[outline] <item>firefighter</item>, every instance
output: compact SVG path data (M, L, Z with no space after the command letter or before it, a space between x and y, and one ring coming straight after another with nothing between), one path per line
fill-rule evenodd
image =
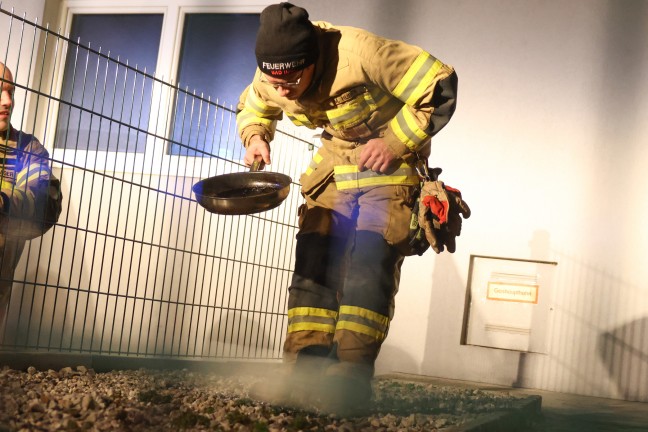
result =
M322 129L321 146L300 179L304 204L300 207L294 272L289 289L287 334L284 346L284 361L292 367L293 399L304 399L306 395L293 393L297 389L318 394L323 409L342 414L367 404L372 395L371 384L375 361L389 328L404 257L415 253L410 244L410 221L420 180L414 164L429 155L431 138L447 124L455 111L457 79L454 69L421 48L400 41L385 39L362 29L309 20L307 10L289 3L269 5L261 13L255 51L258 67L253 82L241 93L237 113L238 132L246 150L244 161L248 167L256 160L262 160L262 166L271 163L269 143L274 139L276 122L285 114L296 125Z
M14 84L12 72L0 62L0 83L1 87L0 108L0 177L1 181L0 198L0 342L4 340L6 320L15 271L27 240L35 238L43 234L55 224L61 212L62 199L59 181L52 173L48 165L49 157L48 152L36 138L12 127L10 121L13 105Z

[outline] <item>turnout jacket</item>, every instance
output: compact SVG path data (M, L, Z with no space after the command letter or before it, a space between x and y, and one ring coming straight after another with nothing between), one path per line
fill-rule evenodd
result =
M318 36L319 54L310 88L297 100L293 101L280 97L272 86L260 80L262 74L258 69L252 83L242 92L237 109L237 125L242 142L247 147L252 136L260 135L269 143L274 138L276 122L283 118L283 113L295 124L314 129L323 128L323 144L301 179L303 194L333 175L339 190L386 184L416 185L420 182L412 165L418 157L428 157L430 150L430 139L447 124L454 112L456 103L457 76L453 68L419 47L395 40L386 39L361 29L345 26L335 26L323 21L313 22ZM358 172L357 163L362 144L375 137L382 137L393 152L402 159L402 163L387 175L370 171Z
M0 138L0 174L1 178L0 201L0 247L4 242L6 238L14 238L22 240L32 239L41 235L53 226L57 221L62 209L62 196L60 190L60 182L52 173L49 167L49 153L35 137L10 127L9 133L2 132Z

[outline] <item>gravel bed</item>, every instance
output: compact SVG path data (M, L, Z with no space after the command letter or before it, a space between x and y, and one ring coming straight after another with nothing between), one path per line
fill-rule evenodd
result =
M251 384L259 380L258 376L250 375L225 376L219 373L182 370L126 370L101 373L79 366L58 370L37 371L33 366L22 372L5 367L0 372L0 432L11 431L91 430L96 431L176 431L184 430L245 431L439 431L471 421L486 413L510 408L518 398L505 394L388 379L374 379L374 400L367 416L346 419L320 413L315 410L292 409L273 406L250 399L248 393Z

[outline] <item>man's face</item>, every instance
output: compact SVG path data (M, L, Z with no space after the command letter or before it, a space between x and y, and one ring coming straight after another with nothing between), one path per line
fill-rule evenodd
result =
M9 128L11 112L12 111L14 87L13 82L13 77L9 69L7 69L4 65L0 64L0 77L3 77L3 80L0 80L1 89L0 102L0 132L4 132Z
M284 76L280 78L275 77L266 74L262 74L261 81L273 87L281 97L284 97L290 100L297 100L308 88L311 81L314 68L314 65L311 65L302 70L289 75Z

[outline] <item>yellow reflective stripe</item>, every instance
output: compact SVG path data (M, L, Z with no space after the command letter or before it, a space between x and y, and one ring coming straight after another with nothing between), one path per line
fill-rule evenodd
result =
M372 186L381 185L417 185L420 181L418 176L412 167L404 163L395 171L389 175L377 173L373 171L369 170L361 172L356 165L338 165L334 167L335 180L337 189L342 190Z
M297 119L295 115L286 112L287 117L296 125L299 126L305 126L301 121Z
M330 333L334 333L335 329L335 323L338 314L337 311L323 308L305 307L296 307L288 310L288 315L289 321L288 328L288 332L304 331L308 330L313 331L320 331Z
M415 135L419 142L426 140L429 136L424 130L420 128L417 119L413 113L408 109L405 106L401 112L409 131Z
M315 126L306 115L302 114L296 114L285 112L288 117L295 125L300 126L306 126L304 127L314 128Z
M360 123L364 120L369 117L370 113L376 110L377 106L369 92L364 92L339 107L329 110L326 113L330 121L333 128L337 130L352 127Z
M357 323L348 321L338 321L336 328L336 330L347 330L367 335L379 341L383 340L385 337L385 333L362 324Z
M236 116L238 130L241 131L246 127L252 124L260 124L266 128L273 129L275 120L269 117L278 116L281 112L281 108L272 107L268 105L250 88L247 95L244 107Z
M245 109L249 110L259 117L275 116L282 112L281 108L268 106L251 88L248 92L245 104Z
M317 167L318 164L323 160L323 156L321 156L319 152L315 154L315 155L311 161L305 172L306 175L310 175Z
M334 334L335 330L335 325L333 324L316 323L304 322L297 323L288 325L288 333L292 333L300 331L318 331L327 333Z
M266 127L271 128L273 127L274 120L268 118L260 117L250 112L246 109L243 109L237 116L237 122L239 131L243 130L247 126L251 124L260 124Z
M407 104L411 105L431 86L439 70L443 67L443 63L426 52L421 52L412 65L395 88L392 93Z
M379 341L385 338L389 323L389 317L361 307L355 306L340 306L340 317L335 330L347 330L367 335L374 338ZM358 322L353 318L358 319L365 322Z
M393 99L390 94L386 93L379 88L375 88L373 92L372 93L372 97L374 97L374 99L379 98L376 102L377 109L381 108L389 102L393 100Z
M342 190L355 189L365 187L384 185L416 185L418 181L418 177L414 176L385 176L383 177L371 177L336 181L336 186L338 190Z
M335 108L326 111L326 115L330 122L332 127L337 130L341 130L355 126L368 118L373 112L382 107L391 101L391 95L383 91L379 88L375 87L358 95L354 98Z
M406 72L392 92L393 95L399 98L401 98L418 72L421 67L427 59L428 54L425 52L421 52L417 57L410 68Z
M418 150L419 145L424 141L429 138L429 135L419 127L413 114L409 111L407 107L405 107L390 121L390 127L399 140L405 144L410 150L414 151Z
M370 177L383 177L406 176L414 175L415 171L413 167L410 166L406 163L402 163L400 167L394 171L390 175L375 172L370 170L360 171L356 165L336 165L334 168L335 177L336 181L357 180Z
M373 186L390 185L414 185L418 184L418 177L412 176L390 176L385 178L377 177L355 180L336 182L336 186L338 190L343 190L354 189Z
M34 181L42 176L49 177L50 171L48 167L44 165L38 164L30 164L27 170L24 169L19 172L16 177L16 186L21 186L28 182Z
M265 117L261 117L250 111L245 108L239 112L237 116L237 122L242 122L253 123L251 122L266 124L270 124L275 120L270 118Z
M435 60L431 68L419 79L417 78L414 82L418 84L413 88L412 88L409 96L405 101L405 103L412 106L433 83L440 69L442 68L443 64L441 61L435 59Z
M307 307L296 307L288 310L288 317L290 318L298 316L312 316L333 318L337 318L337 312L333 310L321 308Z
M353 175L358 177L375 176L386 176L388 175L375 172L370 170L360 171L357 165L337 165L333 167L337 178L344 177L349 177ZM415 173L415 169L409 165L405 162L403 162L394 173Z
M372 321L376 323L384 329L389 323L389 317L362 307L354 306L342 305L339 312L340 314L355 315Z
M337 165L334 167L334 171L336 175L352 173L356 173L360 172L360 171L357 165Z

